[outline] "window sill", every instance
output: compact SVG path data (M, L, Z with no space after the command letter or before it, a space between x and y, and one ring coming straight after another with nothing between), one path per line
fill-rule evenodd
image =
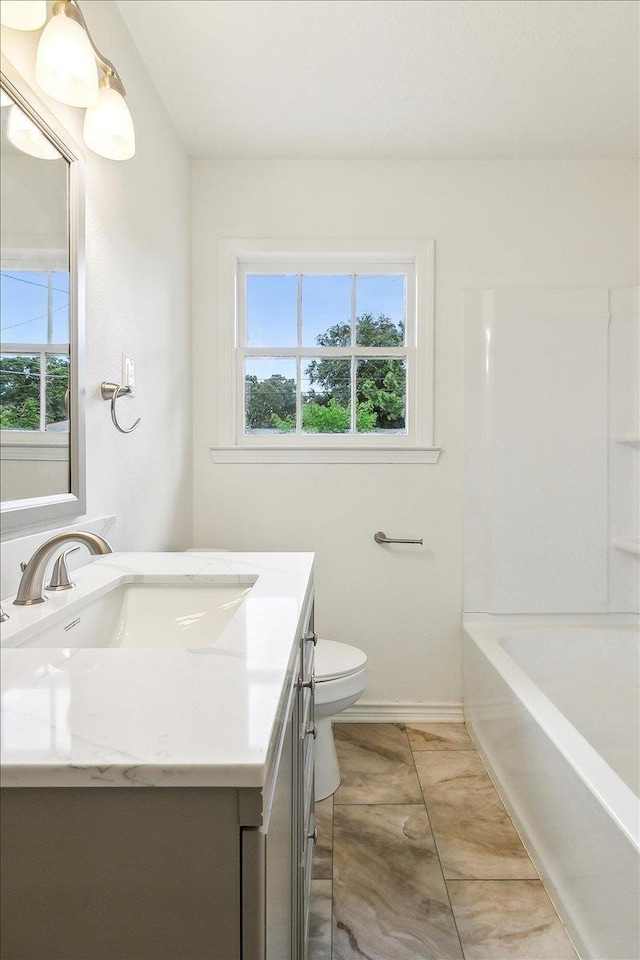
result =
M34 430L30 431L8 430L0 432L0 440L2 447L2 459L6 461L69 461L69 432L53 431L47 432Z
M210 451L213 462L231 464L238 463L267 464L320 463L374 464L382 463L395 464L437 464L441 453L441 448L431 447L411 448L407 447L364 448L309 447L243 447L235 446L229 447L211 446Z

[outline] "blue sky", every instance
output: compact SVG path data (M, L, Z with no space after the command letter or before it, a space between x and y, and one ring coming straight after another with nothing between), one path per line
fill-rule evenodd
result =
M247 278L247 333L248 347L297 347L297 275L266 276L250 274ZM302 280L302 347L316 346L316 337L337 323L349 323L351 318L351 275L303 275ZM356 281L356 317L369 312L376 317L383 314L397 323L405 320L405 278L401 276L357 276Z
M4 349L10 348L10 343L22 343L26 344L47 343L47 273L2 271L0 308L1 322L1 337ZM57 271L53 273L53 334L51 342L58 343L69 343L69 273Z

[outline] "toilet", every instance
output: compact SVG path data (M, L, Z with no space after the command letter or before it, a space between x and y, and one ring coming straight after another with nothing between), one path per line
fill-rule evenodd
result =
M333 717L355 703L362 695L366 687L366 672L367 656L362 650L344 643L319 638L315 650L315 722L317 729L315 767L315 801L321 800L333 795L340 783L340 773L331 723Z

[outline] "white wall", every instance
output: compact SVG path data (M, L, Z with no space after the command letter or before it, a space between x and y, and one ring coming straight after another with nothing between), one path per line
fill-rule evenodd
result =
M445 162L234 162L195 160L193 182L195 474L194 543L240 549L317 551L317 620L320 634L360 645L370 656L369 703L433 704L460 701L460 629L462 602L462 290L475 287L563 287L629 286L637 284L637 166L633 161ZM216 245L219 238L432 237L436 242L436 443L445 449L438 465L214 465L208 449L215 436ZM391 536L425 537L425 548L382 548L373 543L373 533L380 528Z
M117 520L110 536L117 548L130 550L183 548L189 544L191 523L190 161L179 141L116 6L111 0L96 0L82 7L96 45L121 71L136 129L137 154L125 164L105 160L86 150L86 249L87 271L86 316L87 434L87 516L114 514ZM125 425L140 415L143 421L137 431L129 436L118 434L111 423L108 404L101 400L98 387L103 380L121 381L121 352L125 351L136 359L136 400L120 402L120 414ZM33 88L37 36L2 28L2 51ZM81 144L84 111L66 107L39 94Z
M68 164L63 157L45 162L16 151L2 156L0 164L0 179L2 183L2 194L1 229L3 268L8 249L12 257L20 258L20 250L41 250L48 254L47 264L51 263L55 269L66 269L61 265L67 262L67 188Z

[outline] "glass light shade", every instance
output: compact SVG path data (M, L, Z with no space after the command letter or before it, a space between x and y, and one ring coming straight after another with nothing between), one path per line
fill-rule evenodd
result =
M39 29L44 25L47 15L46 0L2 0L0 7L0 22L5 26L18 30L30 31Z
M118 91L107 86L101 86L97 104L86 110L84 125L84 139L87 146L95 153L108 159L124 161L135 155L135 132L130 112L124 99Z
M13 105L9 112L7 123L7 139L19 150L36 158L46 160L53 160L60 159L61 155L41 131L19 107Z
M96 103L98 95L98 71L94 53L86 33L82 26L69 17L58 15L52 18L44 29L39 42L36 59L36 80L42 90L60 102L79 107L87 107Z

